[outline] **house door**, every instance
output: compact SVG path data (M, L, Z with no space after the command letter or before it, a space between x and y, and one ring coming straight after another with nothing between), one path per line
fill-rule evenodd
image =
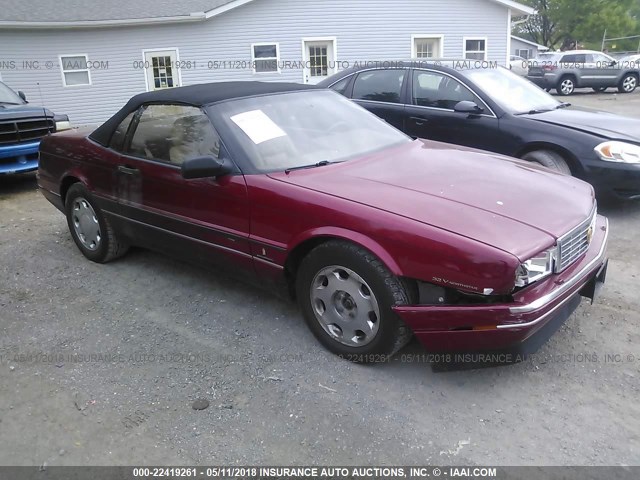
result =
M177 67L177 50L165 50L161 51L145 51L144 54L146 78L147 87L147 91L151 91L181 86L180 85L179 73Z
M304 83L311 84L316 84L328 77L336 73L335 39L312 39L303 41L304 49Z

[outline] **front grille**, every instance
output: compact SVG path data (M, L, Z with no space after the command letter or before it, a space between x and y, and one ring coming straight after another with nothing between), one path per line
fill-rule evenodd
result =
M560 238L558 242L558 260L556 266L556 273L561 272L572 264L587 251L594 233L596 217L597 213L595 209L590 217L572 231Z
M16 144L30 142L38 140L54 130L54 120L45 118L29 118L25 119L6 121L0 121L0 145Z

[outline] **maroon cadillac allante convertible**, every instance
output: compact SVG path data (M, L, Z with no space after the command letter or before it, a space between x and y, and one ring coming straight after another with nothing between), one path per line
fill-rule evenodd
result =
M581 297L593 298L606 273L607 219L597 214L592 187L584 182L526 162L446 144L414 140L338 94L308 86L278 83L235 82L191 86L136 95L115 115L92 133L70 132L46 136L40 147L39 187L48 200L66 215L71 234L80 251L93 262L107 262L123 255L132 244L228 269L263 284L283 289L296 299L312 332L330 350L353 360L367 361L397 352L414 334L430 352L489 351L526 347L546 338L576 309Z

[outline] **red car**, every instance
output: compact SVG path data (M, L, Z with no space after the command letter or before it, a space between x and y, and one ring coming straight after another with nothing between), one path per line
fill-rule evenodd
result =
M575 310L582 296L593 298L606 273L607 218L597 215L592 187L580 180L525 162L453 145L412 139L335 92L307 86L277 83L235 82L192 86L141 94L131 99L118 113L88 136L80 132L55 134L44 139L40 148L39 186L47 199L67 216L70 232L81 253L94 262L107 262L124 254L129 245L138 245L229 269L260 284L284 289L298 301L310 329L329 350L355 361L374 361L394 353L415 334L429 351L483 351L535 345Z

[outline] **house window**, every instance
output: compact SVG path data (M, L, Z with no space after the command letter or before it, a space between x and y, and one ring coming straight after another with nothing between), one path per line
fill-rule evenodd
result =
M278 64L279 58L279 48L278 44L270 43L265 43L263 44L252 44L252 61L254 73L278 73L280 72Z
M529 49L517 49L516 51L516 55L520 57L528 60L529 59L532 57L531 52L533 52Z
M486 60L487 54L487 42L486 38L464 38L464 59Z
M442 57L442 50L443 40L442 36L434 36L412 35L412 58L438 58Z
M309 59L311 76L318 77L324 77L328 75L328 47L325 45L314 45L309 47Z
M64 87L72 86L91 85L91 78L87 63L88 61L87 55L67 55L63 56L60 56L60 61L63 80Z

